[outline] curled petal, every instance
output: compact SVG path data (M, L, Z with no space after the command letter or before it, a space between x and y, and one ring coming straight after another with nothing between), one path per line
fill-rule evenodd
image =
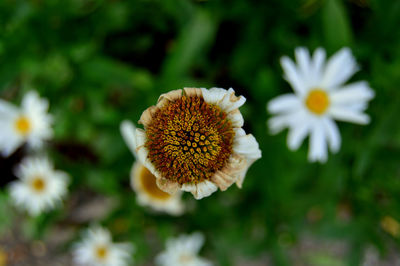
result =
M184 94L189 97L194 96L201 97L202 95L202 90L199 88L186 88L186 87L182 90L184 90Z
M203 96L204 100L208 103L217 105L224 111L228 113L236 109L237 109L245 103L246 99L245 97L241 96L235 96L235 91L231 88L227 90L220 88L212 88L208 90L203 88L202 87Z
M142 114L139 121L138 120L139 124L143 124L146 128L151 123L153 116L159 109L157 106L151 106L145 110Z
M233 154L229 159L228 163L226 165L222 170L218 171L213 175L212 180L222 191L224 191L230 186L238 180L241 175L242 172L247 170L248 167L247 162L245 156L244 156L237 154Z
M179 186L177 182L174 182L162 177L161 178L157 178L156 182L159 188L164 191L170 194L175 194L179 190Z
M158 107L162 107L165 103L177 100L178 99L182 96L182 89L177 89L179 90L174 90L167 93L161 94L158 100L157 105Z
M187 192L191 192L195 198L196 199L198 200L208 196L215 192L218 188L214 183L207 180L204 181L197 184L190 183L184 184L183 184L181 188L182 190Z
M245 131L242 129L237 129L236 132L233 149L235 153L244 157L246 163L242 170L239 173L238 179L236 183L239 188L241 188L243 182L248 169L253 163L261 157L261 150L259 149L259 145L253 135L249 134L246 135Z

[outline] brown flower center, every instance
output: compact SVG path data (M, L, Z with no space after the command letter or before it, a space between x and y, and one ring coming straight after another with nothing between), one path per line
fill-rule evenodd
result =
M33 190L39 193L43 191L45 189L46 185L46 184L42 177L38 176L34 178L33 179L31 183L31 187L32 185Z
M197 183L206 180L210 180L212 175L217 171L222 169L231 155L233 142L234 133L231 122L227 119L226 114L218 106L206 103L202 97L190 97L182 96L182 97L170 103L156 111L150 124L146 129L147 140L145 145L149 152L148 157L163 177L180 184L189 183Z
M139 171L140 178L140 182L144 191L152 197L155 198L159 200L167 200L172 197L171 196L171 195L159 189L156 183L156 178L147 168L142 165L141 164L140 173Z
M95 250L96 255L100 260L104 260L107 256L108 255L108 251L107 247L103 246L100 246L96 247L96 252Z

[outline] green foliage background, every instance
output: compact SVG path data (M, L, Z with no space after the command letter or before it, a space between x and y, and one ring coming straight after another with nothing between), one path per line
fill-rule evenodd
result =
M50 101L50 111L55 117L55 138L49 145L49 152L57 167L69 173L71 177L70 194L88 190L111 197L118 203L109 216L100 222L111 230L117 240L131 241L138 247L134 258L138 264L149 262L163 247L163 241L170 236L196 231L204 232L207 242L201 254L219 265L238 265L239 257L251 261L268 255L274 265L293 265L288 253L306 233L319 239L338 240L348 243L347 257L337 265L359 265L366 247L372 244L384 255L389 245L399 246L399 239L383 231L380 225L382 217L389 216L400 221L400 124L398 120L400 112L400 0L304 0L272 0L268 1L244 0L219 1L159 0L120 1L116 0L2 0L0 6L0 97L18 103L25 92L33 88ZM241 110L245 118L245 129L259 141L263 156L248 172L243 189L232 187L225 192L218 192L198 202L189 195L184 195L189 211L180 218L154 214L136 204L134 194L129 185L129 171L134 159L120 136L119 125L123 119L138 120L143 110L154 104L161 93L184 87L215 87L233 88L248 100ZM361 68L353 80L367 80L377 93L368 110L373 121L367 126L339 123L343 141L338 155L331 155L325 165L307 163L307 144L296 152L287 151L285 133L271 137L266 126L266 103L275 96L291 90L289 85L283 80L279 60L282 55L292 56L296 46L305 46L312 50L324 46L330 55L344 46L350 46ZM39 229L34 238L45 238L50 228L68 216L68 207L42 216L33 221ZM8 212L6 188L2 188L0 212ZM2 226L9 226L14 215L6 215ZM69 224L77 230L88 224ZM65 243L64 252L68 252L69 243Z

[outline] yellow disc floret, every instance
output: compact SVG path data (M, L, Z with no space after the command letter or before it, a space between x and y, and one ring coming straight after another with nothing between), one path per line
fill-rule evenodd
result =
M28 118L24 116L21 116L16 120L14 125L17 132L22 135L24 136L28 134L31 130L31 124Z
M327 109L328 108L330 103L328 94L323 90L319 89L313 89L315 90L311 90L305 100L305 103L308 109L312 112L318 115L320 115L324 114Z
M198 183L206 180L210 180L212 175L217 171L223 168L231 155L233 142L234 133L231 122L227 119L226 114L218 106L206 103L202 97L194 96L189 97L184 96L162 107L154 114L151 122L146 129L147 140L145 146L149 151L148 158L155 166L156 170L160 172L163 177L180 184L189 183Z
M96 246L96 251L95 251L97 258L101 259L99 260L104 260L107 256L108 255L108 251L107 247L103 246L98 246L97 248Z
M38 192L42 192L45 189L46 185L46 184L42 177L39 176L34 178L33 179L31 183L31 185L34 191Z

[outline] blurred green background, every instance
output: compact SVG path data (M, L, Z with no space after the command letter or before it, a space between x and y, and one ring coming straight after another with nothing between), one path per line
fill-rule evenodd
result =
M47 151L57 167L71 175L70 195L62 208L35 218L27 218L8 204L6 184L15 178L11 172L25 154L22 148L9 158L0 159L1 182L0 207L0 249L11 253L21 243L27 246L26 257L30 256L31 247L47 245L55 232L70 232L67 236L49 249L48 259L40 264L34 264L35 258L27 265L53 265L54 257L68 256L71 244L78 239L78 232L94 220L108 227L117 241L130 241L138 247L134 257L137 265L152 265L154 256L163 249L165 238L198 230L206 235L206 243L201 254L218 265L366 265L371 256L378 262L369 265L398 265L400 237L400 92L400 0L272 0L268 1L242 0L221 1L155 0L120 1L116 0L1 0L0 5L0 97L18 104L26 90L35 89L50 101L50 112L55 118L54 126L55 136ZM255 135L264 156L251 167L242 190L233 186L225 192L218 192L197 202L188 194L184 198L189 210L181 217L154 214L136 204L134 194L129 185L129 172L134 159L120 136L119 125L124 118L136 122L147 107L154 104L161 93L185 87L215 87L233 88L248 100L241 110L245 118L245 130ZM331 155L325 165L307 163L307 144L295 153L286 148L286 133L272 136L267 131L265 105L270 99L292 89L283 79L278 59L285 54L293 57L294 47L326 48L329 56L344 46L350 46L362 69L352 79L368 81L377 94L367 110L373 121L367 126L339 123L343 141L338 155ZM77 218L80 209L98 209L92 217Z

